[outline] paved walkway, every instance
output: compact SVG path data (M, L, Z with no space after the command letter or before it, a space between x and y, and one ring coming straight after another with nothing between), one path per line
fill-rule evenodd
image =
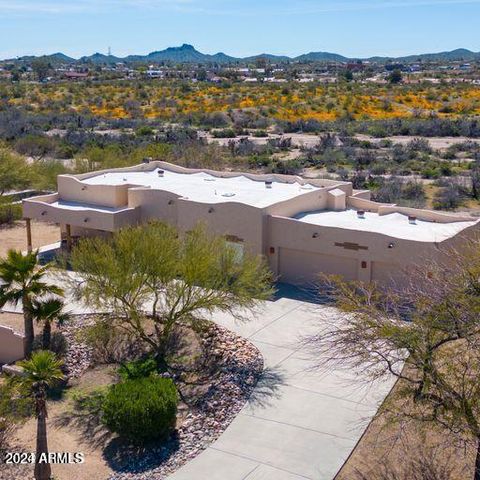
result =
M313 362L306 350L300 346L299 338L335 321L339 313L333 308L284 297L274 302L268 302L258 317L245 324L238 324L228 315L216 315L214 320L250 340L262 351L267 369L248 403L219 439L193 460L169 477L169 480L290 480L308 479L323 480L332 479L341 467L355 446L379 405L392 386L394 381L370 389L359 384L358 375L335 372L321 372L311 369Z
M370 389L359 383L360 374L312 369L314 361L299 341L305 336L338 321L338 311L332 307L314 304L294 298L296 292L286 289L287 295L266 304L256 317L245 323L238 323L230 315L214 315L213 320L248 339L258 347L265 359L265 371L247 404L217 441L171 476L168 480L331 480L339 470L355 446L379 405L393 385L393 380ZM70 293L66 297L71 313L88 313L93 310L79 302L75 302ZM21 311L10 306L10 311Z

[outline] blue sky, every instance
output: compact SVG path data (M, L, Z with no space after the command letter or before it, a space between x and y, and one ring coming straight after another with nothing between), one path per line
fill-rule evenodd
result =
M0 58L61 51L76 57L99 51L105 53L110 45L114 55L141 54L188 42L204 53L214 53L221 51L234 56L246 56L264 52L294 56L311 51L329 51L355 57L364 57L374 55L397 55L448 50L460 47L480 51L480 37L478 25L480 17L480 0L36 0L0 0Z

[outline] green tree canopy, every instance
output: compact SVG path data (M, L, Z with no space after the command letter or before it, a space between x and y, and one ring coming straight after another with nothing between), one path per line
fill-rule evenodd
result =
M246 254L239 260L234 249L229 246L225 239L209 234L202 225L184 234L179 234L174 228L161 223L152 223L147 226L124 229L114 234L111 241L95 238L83 240L73 251L71 260L74 269L82 273L83 282L78 285L77 293L88 302L102 309L111 309L115 314L115 322L126 331L140 338L150 346L159 360L164 358L167 344L174 327L182 323L197 326L207 314L217 311L228 312L238 318L247 318L259 301L272 295L271 274L262 258ZM152 333L147 326L149 319L153 320L154 328Z

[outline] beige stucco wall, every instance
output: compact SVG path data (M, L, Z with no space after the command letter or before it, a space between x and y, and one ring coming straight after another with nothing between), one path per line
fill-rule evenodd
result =
M115 208L126 206L128 202L128 189L136 186L132 184L116 185L89 185L85 184L75 177L68 175L58 175L58 195L63 201L68 201Z
M23 358L24 348L24 336L15 332L12 328L0 325L0 364L6 364L14 362Z
M178 228L183 231L187 231L193 229L199 222L203 223L207 226L209 231L218 235L230 235L238 237L243 240L246 248L253 254L260 254L264 253L264 216L261 210L254 207L232 202L217 204L206 204L194 202L182 199L178 199L177 204Z
M352 263L345 259L356 261L356 279L366 281L375 280L386 284L391 277L399 283L406 279L404 269L410 265L428 265L429 259L433 260L442 258L444 252L456 246L460 246L464 239L471 238L477 233L479 228L475 225L464 231L462 235L437 244L400 239L377 233L342 229L340 228L318 226L296 221L293 219L274 216L268 218L267 229L267 247L269 264L276 275L282 275L289 280L302 278L306 281L313 281L312 274L316 264L327 273L332 273L330 266L335 263L339 266L336 273L352 280ZM298 262L286 257L285 253L298 258ZM310 262L305 260L306 256L310 257ZM275 253L269 252L272 247Z
M62 224L69 224L73 226L109 231L111 232L129 225L135 225L139 223L140 219L140 208L125 208L116 212L110 211L100 211L87 208L80 210L72 210L63 208L59 208L43 201L37 197L23 201L23 216L26 218L34 218L39 220ZM51 200L56 197L51 196Z
M316 190L302 190L302 194L262 209L231 201L211 204L192 201L172 193L134 185L85 185L82 180L103 172L94 172L76 176L59 176L59 193L30 199L24 201L24 217L72 225L72 235L104 235L129 225L133 225L155 219L174 225L182 231L189 231L199 223L204 223L210 232L220 235L230 235L242 240L251 253L266 255L274 273L296 283L316 277L317 271L342 274L348 279L375 280L385 283L392 277L399 281L405 278L404 267L409 264L426 265L430 258L438 258L446 248L458 245L461 237L473 235L478 229L476 224L453 238L438 244L399 239L378 233L312 225L292 219L299 213L326 209L341 210L345 207L368 210L383 215L396 212L435 222L472 221L472 217L464 217L425 210L418 210L371 202L369 191L353 191L351 183L320 179L313 180L292 176L247 174L239 172L218 172L200 169L188 169L163 162L153 162L149 164L105 171L150 171L156 168L163 168L182 173L206 172L219 177L243 175L258 181L272 180L283 182L309 183L318 186ZM87 207L79 211L58 208L50 205L58 199L119 209L115 211L97 211Z

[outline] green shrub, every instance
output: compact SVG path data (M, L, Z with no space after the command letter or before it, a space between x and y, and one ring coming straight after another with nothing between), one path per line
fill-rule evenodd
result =
M234 138L238 135L237 134L234 129L225 129L221 130L218 130L212 131L212 136L215 138Z
M17 220L20 220L22 217L22 206L19 204L0 204L0 225L5 224L10 224Z
M153 440L165 440L175 427L178 400L176 388L172 380L164 378L151 376L149 377L127 380L110 387L103 404L103 422L110 430L135 443L143 443Z
M152 375L157 372L157 362L152 358L150 357L146 359L141 359L128 362L120 367L119 372L120 377L124 380L129 380L141 378L148 377Z

